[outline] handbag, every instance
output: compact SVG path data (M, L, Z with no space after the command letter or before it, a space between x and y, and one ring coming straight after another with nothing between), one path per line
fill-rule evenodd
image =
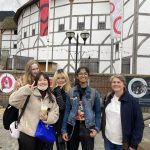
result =
M20 123L20 120L25 110L30 97L30 95L28 95L28 96L23 107L21 112L19 116L17 121L13 121L10 125L9 129L11 137L18 139L20 135L20 132L18 128L18 124Z
M44 124L46 123L42 122L42 120L39 120L36 130L35 135L35 137L39 138L41 141L46 142L54 143L56 140L55 133L52 125Z

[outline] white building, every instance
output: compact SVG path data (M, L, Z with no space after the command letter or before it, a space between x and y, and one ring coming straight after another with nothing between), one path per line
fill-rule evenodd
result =
M17 47L17 27L13 19L13 17L8 17L6 18L5 18L1 26L2 36L2 47L1 45L2 53L4 50L8 50L9 51L9 55L14 55L16 53Z
M14 54L15 52L16 54L17 46L17 27L14 21L13 17L15 13L16 12L10 11L0 11L0 69L7 69L6 66L7 59L9 56Z
M69 44L65 34L67 30L71 29L80 34L82 30L88 30L91 36L86 40L86 45L82 45L83 41L80 37L79 39L78 54L78 68L80 64L88 66L92 72L105 73L110 73L111 51L110 28L110 8L108 0L51 0L50 4L49 23L49 37L39 37L39 0L31 0L16 11L15 19L18 24L18 38L17 49L16 53L11 54L13 55L26 56L33 57L40 61L46 61L47 57L50 62L56 62L60 68L65 68L69 72L74 72L76 55L76 40L72 39L72 44ZM149 10L150 2L149 0L124 0L124 16L123 35L122 66L122 73L129 73L148 74L150 73L150 69L144 68L144 66L148 66L150 61L148 49L148 43L150 43L149 22L146 20L149 20L150 16ZM113 67L114 65L113 73L120 73L119 42L115 41L113 52ZM137 64L135 63L137 60Z

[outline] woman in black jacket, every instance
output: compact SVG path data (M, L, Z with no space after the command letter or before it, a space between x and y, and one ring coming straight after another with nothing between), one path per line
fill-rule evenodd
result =
M67 94L66 93L70 90L71 86L70 85L70 81L68 75L63 69L60 69L56 71L53 78L53 85L52 83L53 94L55 95L57 103L59 107L59 118L55 125L54 124L54 128L56 133L56 142L57 150L66 150L66 146L65 142L62 138L61 130L62 126L63 119L64 115L66 102L66 98Z
M66 150L66 144L64 140L63 141L61 131L63 119L64 115L66 102L67 92L71 89L70 82L68 75L63 69L60 69L56 71L53 77L52 86L53 94L55 95L57 103L59 107L59 118L55 125L54 126L55 131L56 135L56 142L57 150ZM47 143L44 150L53 150L53 144L51 143Z
M126 82L124 76L120 75L115 75L110 78L111 87L112 89L112 93L109 93L104 101L104 107L102 117L102 134L104 138L104 142L105 150L136 150L138 146L142 139L144 126L143 118L142 114L138 100L129 94L125 87L126 86Z

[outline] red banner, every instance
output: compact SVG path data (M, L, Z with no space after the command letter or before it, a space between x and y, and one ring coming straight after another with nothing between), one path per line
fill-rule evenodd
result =
M48 26L49 12L49 0L40 0L40 36L44 36L48 35Z
M109 0L110 4L110 11L111 27L111 37L112 39L116 38L120 38L122 33L122 26L123 10L123 1L121 0Z

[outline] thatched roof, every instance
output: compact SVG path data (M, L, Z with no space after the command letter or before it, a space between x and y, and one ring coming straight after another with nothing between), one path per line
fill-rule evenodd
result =
M0 29L4 30L7 29L17 29L17 26L15 22L13 17L9 17L5 18L0 27Z
M16 14L15 13L14 11L0 11L0 22L1 22L7 17L12 17Z

